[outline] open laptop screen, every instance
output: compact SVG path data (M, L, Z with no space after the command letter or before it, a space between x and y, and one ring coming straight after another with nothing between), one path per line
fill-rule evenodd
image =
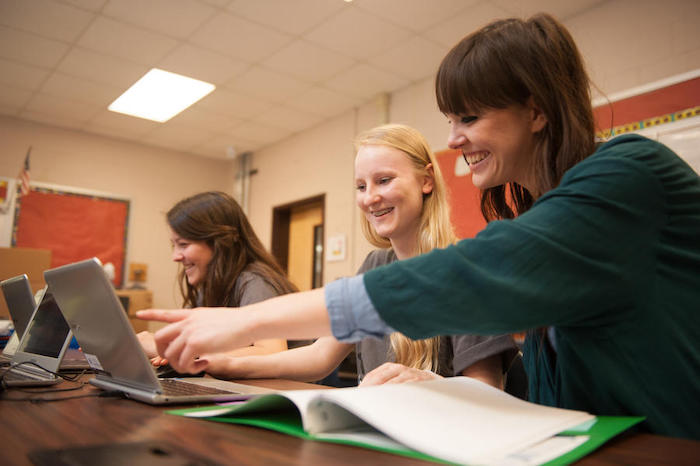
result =
M31 317L36 305L34 299L27 275L23 274L0 282L0 288L1 288L18 338L18 342L23 336L26 328L30 321Z
M52 294L47 290L44 294L34 317L20 345L19 351L28 353L32 353L54 358L58 357L70 330Z

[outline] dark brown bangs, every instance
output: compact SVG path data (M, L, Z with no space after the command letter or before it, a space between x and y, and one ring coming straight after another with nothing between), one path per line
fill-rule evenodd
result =
M513 49L512 38L505 34L504 26L512 27L512 20L495 21L482 30L463 39L445 56L439 68L436 79L436 96L440 112L458 115L477 113L486 108L504 108L514 103L524 104L530 94L525 84L519 79L518 58L505 51Z

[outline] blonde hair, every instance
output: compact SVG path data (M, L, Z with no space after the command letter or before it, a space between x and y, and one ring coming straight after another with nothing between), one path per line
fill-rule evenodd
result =
M447 247L457 241L450 219L447 191L439 166L427 142L420 132L406 125L394 124L387 124L369 130L358 135L355 140L356 149L368 145L374 145L391 147L402 151L413 164L417 173L426 174L426 168L430 163L432 168L433 187L432 192L423 195L423 206L418 237L417 253L422 254L437 248ZM422 340L412 340L399 333L393 333L390 337L391 347L396 357L396 362L414 368L437 371L439 344L439 337ZM381 248L390 248L391 244L388 238L378 235L363 214L360 219L363 234L372 245Z

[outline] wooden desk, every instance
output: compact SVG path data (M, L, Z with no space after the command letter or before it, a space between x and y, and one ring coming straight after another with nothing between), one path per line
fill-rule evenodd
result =
M163 412L173 407L155 407L128 399L90 397L45 403L30 403L26 401L10 401L6 399L33 396L25 392L8 390L0 401L0 437L2 465L30 465L27 455L33 449L150 441L162 441L192 451L212 461L223 464L336 465L378 464L387 465L424 465L429 463L422 461L360 448L305 440L263 429L174 416ZM583 465L652 464L696 465L700 457L700 442L643 434L630 434L614 440L578 463ZM244 383L278 389L323 388L316 385L276 380L257 380ZM37 395L42 397L53 398L99 393L98 389L88 385L77 391ZM56 388L70 386L66 381Z

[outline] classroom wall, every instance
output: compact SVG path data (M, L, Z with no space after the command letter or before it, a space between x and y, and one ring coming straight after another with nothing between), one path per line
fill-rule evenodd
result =
M176 267L172 264L163 214L176 200L198 191L217 189L232 192L235 173L235 162L210 159L32 123L0 116L0 176L16 177L28 145L33 145L32 176L34 180L120 194L132 199L127 261L146 262L149 266L148 286L154 290L155 306L172 307L179 302L174 284ZM259 172L251 178L249 216L265 245L270 246L273 207L326 193L326 236L342 233L347 237L346 260L324 264L324 281L354 274L370 248L361 234L354 199L352 140L357 133L388 120L411 125L422 131L435 151L445 149L447 122L436 108L433 81L431 77L411 84L385 98L380 98L254 153L252 166ZM614 0L602 2L590 11L565 21L583 53L593 80L604 93L611 94L695 69L700 66L700 2L688 0L649 1Z
M182 198L200 191L213 190L232 191L234 175L233 162L192 156L181 153L39 124L0 115L0 176L15 177L21 168L27 148L31 145L31 176L33 181L49 183L111 193L131 199L127 251L127 264L132 261L148 264L147 287L154 292L154 306L170 308L181 302L175 283L177 268L170 255L169 234L164 217L165 212L176 202Z

